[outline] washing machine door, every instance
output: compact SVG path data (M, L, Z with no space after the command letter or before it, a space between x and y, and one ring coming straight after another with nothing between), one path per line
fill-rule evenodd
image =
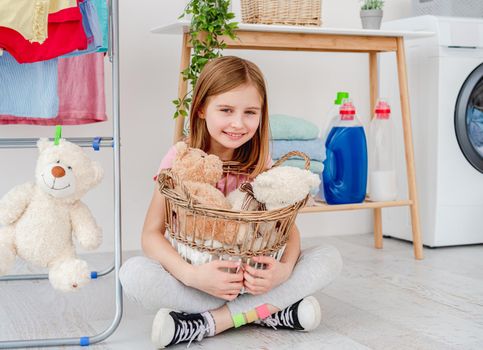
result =
M483 173L483 63L470 74L464 83L459 93L455 108L455 126L456 136L460 147L464 155L470 164L480 172Z

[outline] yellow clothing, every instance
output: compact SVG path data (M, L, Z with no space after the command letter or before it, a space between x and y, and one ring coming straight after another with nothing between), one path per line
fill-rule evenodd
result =
M50 0L49 13L54 13L62 10L68 8L77 6L77 0Z
M66 8L78 6L76 0L0 0L0 26L10 28L18 32L28 41L33 42L43 43L48 35L48 14L56 12Z

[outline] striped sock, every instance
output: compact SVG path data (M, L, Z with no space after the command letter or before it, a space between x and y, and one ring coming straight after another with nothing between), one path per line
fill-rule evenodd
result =
M239 314L232 315L232 318L235 329L236 328L240 327L246 324L247 322L243 313L237 313Z
M270 316L271 314L269 310L268 309L267 304L263 304L255 308L257 314L260 320L261 318L262 320Z
M215 335L216 331L216 323L212 315L209 311L208 311L201 313L201 314L205 320L205 322L207 325L208 326L207 331L208 332L206 335L207 337L211 337Z
M245 316L247 323L251 323L258 320L259 318L257 313L256 310L251 310L246 313L245 312Z

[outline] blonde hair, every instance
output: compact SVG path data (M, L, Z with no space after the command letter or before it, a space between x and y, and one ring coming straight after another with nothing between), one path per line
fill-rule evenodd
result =
M266 169L269 156L269 124L266 85L262 72L254 63L235 56L224 56L208 62L200 74L194 89L189 119L190 123L190 134L188 138L189 146L207 151L210 145L210 136L205 119L199 117L199 112L203 109L208 98L224 93L244 84L253 84L259 92L262 103L260 124L254 136L250 140L234 151L234 161L241 162L241 170L253 169L250 176L254 177Z

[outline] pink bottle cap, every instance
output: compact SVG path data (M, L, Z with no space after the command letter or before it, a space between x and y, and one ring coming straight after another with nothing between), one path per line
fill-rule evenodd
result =
M375 110L376 118L381 119L388 119L391 111L390 106L387 102L383 100L379 100L376 105Z
M351 101L345 101L340 108L340 114L341 120L353 120L356 113L356 110L354 106Z

